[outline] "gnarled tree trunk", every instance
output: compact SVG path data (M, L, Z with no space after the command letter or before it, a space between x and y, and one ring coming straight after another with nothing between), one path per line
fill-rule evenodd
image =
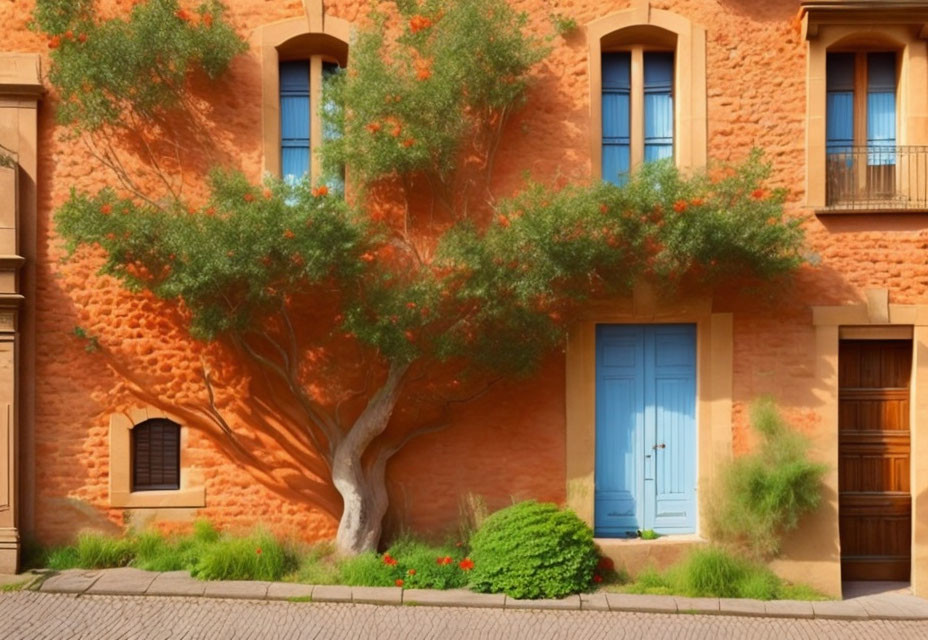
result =
M365 551L376 550L380 537L383 519L388 506L388 498L384 481L385 460L379 460L370 468L366 469L362 461L365 452L375 438L386 429L400 394L404 377L409 365L401 364L392 364L384 385L372 396L364 410L335 449L332 464L332 477L334 486L342 496L344 507L336 538L336 546L339 552L346 555L354 555Z

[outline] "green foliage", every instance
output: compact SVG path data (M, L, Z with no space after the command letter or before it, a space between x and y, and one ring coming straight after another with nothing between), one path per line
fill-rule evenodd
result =
M270 180L264 190L253 187L239 174L217 172L212 175L212 199L203 207L193 210L176 207L167 212L119 198L108 188L93 196L74 192L56 214L58 229L72 250L81 245L97 243L108 252L103 271L120 279L132 290L148 289L161 299L182 301L190 313L192 334L208 339L227 332L241 332L264 324L267 317L280 311L291 296L311 293L315 288L351 278L363 268L364 226L352 218L343 200L320 194L303 183L293 186Z
M38 0L34 14L34 27L48 35L51 61L49 80L59 93L58 120L78 131L96 131L108 125L131 128L144 121L161 117L181 103L183 91L191 72L199 69L212 79L222 75L233 57L246 50L246 45L224 18L224 5L218 0L205 0L192 12L180 8L178 0L150 0L135 5L127 19L101 19L92 0Z
M526 34L527 16L516 12L503 0L402 0L398 2L402 33L394 41L386 15L375 14L372 28L360 33L352 47L350 70L332 82L327 102L335 106L321 112L329 127L344 133L323 146L326 167L351 166L352 176L363 186L391 176L425 172L444 180L458 169L461 154L468 144L482 145L510 112L523 103L530 69L547 54L540 41Z
M591 529L572 512L558 509L555 505L526 501L496 512L487 519L471 540L471 556L475 564L471 582L472 589L481 592L504 593L513 598L558 598L589 589L598 561L598 557Z
M134 557L133 541L127 539L115 538L97 534L86 533L79 535L76 546L76 564L82 568L97 569L128 566Z
M252 580L277 581L297 568L298 562L293 552L267 532L257 531L246 537L238 538L222 538L211 544L204 546L191 572L194 576L204 580Z
M393 567L385 563L379 555L373 552L366 552L345 560L340 569L341 580L345 584L351 586L395 586L395 582L399 577L399 572Z
M633 583L619 589L627 593L697 597L749 598L761 600L784 599L821 600L825 597L807 586L787 584L766 567L750 561L719 548L709 547L692 551L683 561L662 573L650 568L641 572Z
M550 19L556 33L563 37L566 37L578 29L578 23L574 18L560 13L554 13L550 15Z
M464 223L445 235L438 252L438 265L448 273L440 288L453 294L449 299L459 320L436 339L436 351L444 356L463 355L493 369L525 371L564 339L569 313L588 299L603 294L628 294L635 282L644 277L658 283L669 293L681 288L766 280L791 273L803 262L801 221L783 218L784 191L763 188L771 168L756 151L745 164L730 168L717 180L703 174L686 177L668 162L646 164L623 188L609 184L569 187L555 194L539 183L499 205L501 213L487 229Z
M715 540L733 545L753 557L759 558L777 555L783 534L796 528L802 515L814 510L821 502L822 480L828 466L808 460L808 440L801 434L791 429L779 413L771 399L762 399L752 407L752 424L762 437L762 441L756 452L735 459L724 472L721 489L713 502L713 509L710 515L710 533Z
M647 529L640 532L640 538L643 540L655 540L659 538L660 534L651 529Z
M330 585L339 584L341 579L339 567L335 557L335 546L329 542L320 542L302 550L299 554L299 565L295 572L285 577L286 581L315 585Z
M461 588L467 585L471 559L465 557L465 548L451 545L435 546L405 536L397 541L382 555L367 553L343 560L340 566L340 578L344 584L360 586L401 586L408 588L441 589Z

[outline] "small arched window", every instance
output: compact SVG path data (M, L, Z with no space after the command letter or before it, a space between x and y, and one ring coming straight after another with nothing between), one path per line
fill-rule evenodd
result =
M176 490L180 488L180 425L170 420L160 418L143 421L133 428L131 434L132 491Z

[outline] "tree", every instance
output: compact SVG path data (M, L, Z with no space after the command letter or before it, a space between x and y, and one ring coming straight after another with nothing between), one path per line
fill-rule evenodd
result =
M742 166L716 174L685 177L666 162L646 166L624 185L586 184L559 189L533 182L516 195L497 200L490 188L496 151L510 117L526 100L534 66L546 56L545 42L528 35L527 19L502 0L400 0L398 17L374 13L371 26L353 44L349 69L330 82L324 114L328 126L342 133L323 146L324 165L332 175L348 167L349 199L323 181L290 185L269 177L261 187L232 170L212 171L210 201L193 207L168 188L159 198L124 183L94 194L75 192L56 214L57 230L72 248L99 245L105 254L103 271L120 279L128 288L176 303L195 338L228 346L286 391L286 398L262 397L262 406L273 408L277 428L302 438L313 451L306 472L327 475L343 500L336 544L346 554L376 548L388 503L385 478L388 461L412 439L447 427L454 405L473 400L503 376L529 375L542 358L563 343L572 313L592 297L627 294L639 279L650 279L671 292L681 287L710 287L722 282L762 280L789 274L801 263L802 229L782 215L785 192L762 187L769 170L756 153ZM311 366L315 354L340 342L358 346L367 382L332 399L317 392L325 374ZM208 404L203 410L223 437L237 444L237 430L213 404L215 376L203 365ZM416 402L416 420L392 438L386 433L401 402ZM183 105L180 79L166 99L154 99L153 115ZM152 0L134 9L140 16L152 8L178 16L177 0ZM437 379L428 397L403 396L411 380ZM53 55L52 80L80 50ZM147 113L132 100L114 105L111 118L122 123L124 109ZM83 93L76 92L73 123L87 123ZM222 10L212 3L197 14L214 16L208 28L216 28ZM157 68L165 62L157 56L144 62ZM90 67L108 64L95 59L81 62Z

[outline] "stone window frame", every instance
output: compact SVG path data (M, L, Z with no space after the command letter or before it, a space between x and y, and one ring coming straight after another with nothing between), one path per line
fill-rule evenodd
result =
M322 174L321 159L317 152L323 136L323 124L319 115L322 90L323 62L336 62L343 66L347 65L349 48L353 28L350 22L323 14L320 6L317 13L307 5L307 16L290 19L266 25L257 29L253 38L253 44L260 52L262 96L262 127L263 173L281 177L281 141L279 63L288 60L308 60L310 64L310 175L313 180Z
M617 50L628 50L634 46L674 51L674 157L676 166L684 170L702 168L707 164L707 143L706 30L683 16L669 11L651 8L647 0L635 0L632 8L610 14L588 23L585 28L588 48L590 94L590 150L593 178L602 179L602 53ZM644 118L641 110L632 109L632 133L636 131L636 119Z
M116 508L201 508L206 506L205 486L195 478L190 464L188 450L188 429L181 418L153 407L143 407L110 415L109 442L109 488L110 506ZM134 427L150 419L166 419L180 425L180 488L176 490L132 491L131 444L131 432Z
M827 109L826 60L828 51L839 49L847 51L850 45L857 43L861 50L892 50L897 52L897 146L928 144L928 65L928 11L895 7L896 2L886 1L886 7L876 12L837 5L822 9L805 2L800 15L802 35L808 46L806 83L807 87L806 132L806 205L820 215L830 213L826 206L826 113Z

